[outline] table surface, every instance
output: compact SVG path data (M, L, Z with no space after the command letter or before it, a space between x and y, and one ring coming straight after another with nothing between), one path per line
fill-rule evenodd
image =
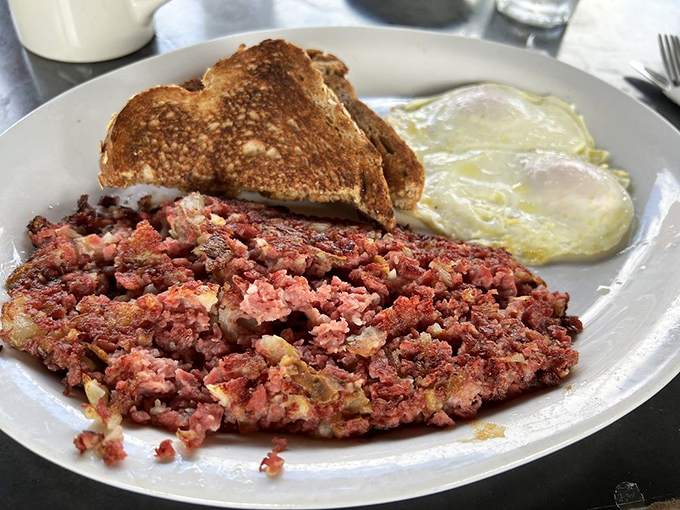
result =
M477 38L483 38L543 52L597 76L652 107L680 128L680 110L656 89L638 79L628 65L628 60L635 59L657 69L662 68L656 44L656 33L680 33L680 1L658 0L643 3L633 0L581 0L568 27L543 30L517 24L497 13L491 0L331 0L173 0L156 12L156 38L132 56L95 64L65 64L44 59L24 50L17 40L6 0L0 0L0 133L26 114L65 90L94 77L143 58L221 36L262 29L336 25L409 26ZM417 499L373 507L394 510L425 506L430 508L559 509L631 509L649 506L680 509L680 503L667 502L680 497L680 375L642 406L601 431L555 453L499 475L457 489ZM111 510L139 507L170 510L189 509L200 507L133 494L86 479L43 460L0 432L0 497L4 508L53 508L90 509L102 505Z

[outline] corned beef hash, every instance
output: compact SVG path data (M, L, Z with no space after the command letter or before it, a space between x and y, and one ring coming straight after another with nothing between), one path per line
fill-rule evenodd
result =
M114 198L104 198L96 209L83 196L76 213L55 224L38 215L28 226L36 252L7 279L10 300L2 308L2 340L40 359L50 369L63 374L66 391L83 386L89 401L85 413L108 426L106 432L85 432L75 439L80 450L95 449L108 463L123 458L121 418L174 431L188 450L200 445L208 433L265 431L309 434L325 438L346 438L417 422L449 427L455 418L472 418L484 402L501 401L537 387L557 385L579 360L570 338L583 327L577 317L566 315L568 294L548 291L544 283L504 251L396 229L388 233L363 224L305 217L256 203L219 199L194 193L154 208L146 200L135 210L120 206ZM158 449L160 457L175 455L167 443Z

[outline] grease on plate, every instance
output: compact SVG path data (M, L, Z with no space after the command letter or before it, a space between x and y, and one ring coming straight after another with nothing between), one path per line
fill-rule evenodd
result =
M505 431L507 427L490 422L485 422L474 420L470 424L474 433L473 437L459 441L462 443L468 443L484 441L491 439L501 438L505 438Z

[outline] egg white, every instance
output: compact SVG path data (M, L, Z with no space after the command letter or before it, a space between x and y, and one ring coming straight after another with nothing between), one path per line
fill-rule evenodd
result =
M602 163L607 157L606 152L597 150L581 116L577 115L573 106L553 96L541 96L507 86L487 83L458 88L441 95L415 100L404 106L393 110L387 119L414 150L421 153L442 151L458 153L479 150L531 151L540 150L580 156L596 164Z
M439 232L471 241L506 249L528 263L539 264L562 257L594 255L608 250L619 243L629 227L634 211L630 196L611 173L587 162L567 155L491 151L464 158L440 154L427 158L428 175L422 198L417 207L415 214Z

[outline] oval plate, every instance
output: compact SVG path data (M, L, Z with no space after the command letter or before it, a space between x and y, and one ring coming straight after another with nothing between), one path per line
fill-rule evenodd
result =
M107 468L97 457L78 456L72 444L73 436L90 425L81 413L79 396L63 397L58 375L47 372L38 362L8 348L0 356L0 428L20 443L51 461L90 478L125 489L178 500L232 507L303 508L345 507L404 499L452 488L507 470L574 442L602 428L644 402L680 371L680 352L675 343L680 316L679 290L680 230L680 133L651 110L600 80L550 58L489 42L413 30L339 27L285 30L234 35L142 61L76 87L33 112L0 137L1 172L0 209L0 276L3 280L31 252L24 226L37 213L56 219L72 210L80 193L101 194L97 184L98 148L111 114L119 110L130 96L152 85L181 82L201 75L208 66L234 52L240 43L254 44L266 38L284 38L306 48L318 48L335 54L348 64L352 81L361 97L401 98L440 92L461 84L482 81L500 82L541 93L550 93L577 105L599 146L612 152L612 166L626 169L632 177L637 222L628 247L616 256L587 263L556 264L537 270L552 289L571 293L570 311L581 316L586 328L575 342L582 360L562 387L529 395L482 412L479 419L505 427L505 437L473 442L471 424L463 422L450 429L411 428L361 440L329 441L290 437L283 477L272 481L257 470L270 445L270 435L240 437L226 434L213 437L191 457L160 465L153 459L153 450L169 433L126 425L125 444L129 457L116 468Z

